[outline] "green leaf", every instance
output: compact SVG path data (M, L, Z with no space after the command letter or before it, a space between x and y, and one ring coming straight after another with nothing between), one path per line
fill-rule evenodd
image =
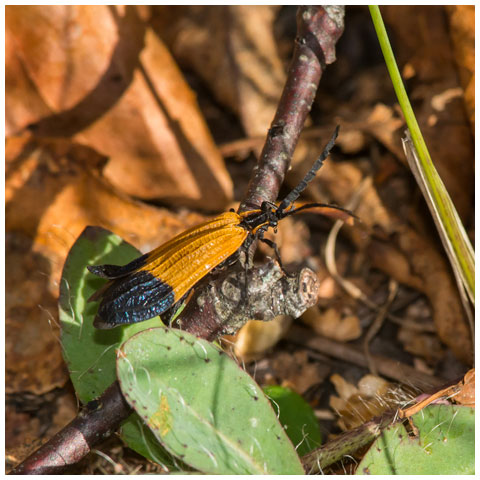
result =
M87 302L88 298L106 282L87 271L86 266L106 263L125 264L139 256L140 252L117 236L99 227L87 227L78 238L68 254L64 267L61 280L59 303L59 314L61 326L61 340L64 358L68 367L73 385L80 400L85 404L102 394L116 379L115 363L116 359L116 349L127 339L134 334L149 327L163 325L158 317L134 325L122 326L109 330L98 330L93 327L93 320L98 306L96 302ZM165 456L165 452L156 441L145 444L144 437L135 434L141 421L135 413L123 425L124 439L131 448L153 460L163 464L171 465L170 458Z
M154 328L135 335L122 345L117 361L117 373L124 396L132 407L139 413L158 439L169 452L194 468L205 473L218 474L304 474L302 465L290 441L279 423L269 402L253 379L247 374L221 350L208 342L176 329Z
M475 473L475 412L472 408L460 406L436 405L431 405L414 415L412 420L419 433L418 437L410 436L402 423L397 423L385 429L372 445L358 466L356 474L412 475L437 474L450 475Z
M270 400L275 411L279 417L279 421L284 428L288 436L296 448L297 454L301 457L305 455L321 445L322 440L319 425L312 408L299 394L288 388L277 385L272 385L264 387L264 392Z
M144 457L162 466L170 474L180 471L184 472L187 467L168 453L158 441L151 430L145 424L138 414L134 413L122 425L119 432L122 439L128 446Z

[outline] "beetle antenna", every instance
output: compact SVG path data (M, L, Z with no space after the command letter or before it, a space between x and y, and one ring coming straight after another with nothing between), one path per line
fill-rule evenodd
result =
M320 203L308 203L297 208L293 208L287 212L284 212L282 216L283 218L297 213L298 212L305 210L317 208L326 208L339 211L344 213L356 221L361 221L354 213L349 210L339 206L335 205Z
M334 145L340 129L340 125L337 126L331 138L325 147L324 150L300 183L288 194L278 207L277 211L278 217L283 217L284 210L287 208L297 200L301 193L307 186L309 182L313 179L318 171L322 166L325 159L326 159Z

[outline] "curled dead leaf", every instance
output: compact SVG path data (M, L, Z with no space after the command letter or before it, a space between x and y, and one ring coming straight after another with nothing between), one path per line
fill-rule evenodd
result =
M342 312L336 308L332 307L321 313L317 306L307 310L301 318L303 322L310 326L318 334L337 341L344 342L350 341L359 338L362 333L359 318L354 315L342 315Z
M7 84L16 86L6 91L9 108L7 131L16 132L36 121L32 128L39 137L73 137L76 141L92 148L109 158L104 174L119 188L136 197L147 199L160 199L182 205L221 211L232 196L231 180L196 103L195 97L165 46L144 21L142 11L133 6L33 6L9 6L7 13L8 51L12 64L7 66ZM34 108L30 111L30 100Z

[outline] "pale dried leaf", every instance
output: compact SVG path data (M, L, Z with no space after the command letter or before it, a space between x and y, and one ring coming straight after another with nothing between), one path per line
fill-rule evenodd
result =
M285 75L278 53L273 33L273 25L278 6L255 5L257 6L229 5L212 8L204 6L174 7L163 7L158 10L155 20L157 30L171 48L175 56L182 64L191 68L204 79L219 100L238 114L248 136L264 135L272 121L283 86Z

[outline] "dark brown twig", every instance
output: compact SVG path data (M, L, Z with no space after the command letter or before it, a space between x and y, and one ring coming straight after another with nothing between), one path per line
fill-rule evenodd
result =
M260 159L249 186L248 192L241 206L240 211L256 207L264 201L274 201L277 196L305 121L312 105L320 79L326 65L335 61L335 45L343 30L343 8L337 6L323 7L307 6L298 8L297 19L297 33L296 45L286 84ZM38 474L59 473L85 456L96 443L118 428L119 424L132 413L125 401L116 381L96 400L93 408L88 404L73 421L10 473L23 474ZM224 321L213 308L202 310L209 314L201 316L202 306L195 300L196 308L187 309L182 316L182 328L204 338L212 338L226 330ZM217 291L223 291L227 281L232 280L226 275L217 279ZM287 287L295 293L296 284L287 282ZM299 286L302 276L306 273L299 272ZM255 292L250 285L249 294ZM215 298L210 296L211 302L215 303ZM308 303L299 301L302 307ZM256 310L251 302L249 308Z
M370 353L369 345L372 340L378 333L383 325L389 310L398 292L398 284L394 279L390 279L389 286L389 292L388 297L383 306L381 306L374 320L368 329L364 337L363 348L370 372L374 375L378 376L378 371L376 363L374 362Z
M240 207L240 211L257 208L265 201L275 201L291 160L292 155L314 100L320 79L326 66L335 60L335 45L343 31L343 8L336 6L324 7L304 6L297 9L297 33L296 44L286 83L274 118L256 169L249 185L246 197Z
M54 474L63 472L65 468L76 463L89 453L93 445L107 437L118 428L121 423L133 412L121 393L119 385L116 381L99 398L88 403L79 413L75 419L19 465L9 473L12 474Z

